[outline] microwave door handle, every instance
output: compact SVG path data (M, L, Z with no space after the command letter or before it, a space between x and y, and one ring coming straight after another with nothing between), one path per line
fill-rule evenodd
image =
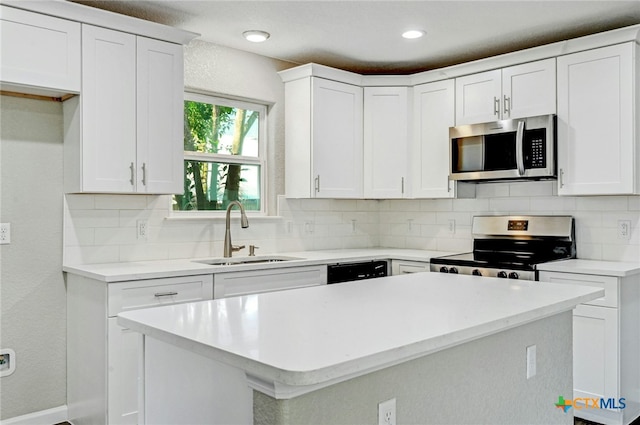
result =
M519 176L523 176L525 174L524 161L523 143L525 122L521 120L518 123L516 135L516 160L518 171Z

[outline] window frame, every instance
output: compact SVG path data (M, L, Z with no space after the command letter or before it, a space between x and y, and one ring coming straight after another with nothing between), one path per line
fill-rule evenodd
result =
M239 155L220 154L188 151L183 151L183 161L187 160L231 164L259 166L260 210L246 210L246 215L261 216L266 216L268 210L267 203L268 198L267 191L268 185L266 180L267 176L267 149L268 139L267 122L268 104L255 100L239 99L227 96L215 94L207 94L191 91L184 91L184 101L191 101L247 110L259 111L258 126L258 157ZM225 210L173 210L173 201L170 207L170 218L194 218L198 217L209 218L224 217Z

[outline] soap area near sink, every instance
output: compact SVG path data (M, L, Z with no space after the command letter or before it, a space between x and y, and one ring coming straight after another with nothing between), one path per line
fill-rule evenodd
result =
M303 258L296 257L280 256L275 255L273 256L254 256L240 257L218 258L195 260L191 260L198 263L216 266L229 266L247 264L276 263L297 260L303 260Z

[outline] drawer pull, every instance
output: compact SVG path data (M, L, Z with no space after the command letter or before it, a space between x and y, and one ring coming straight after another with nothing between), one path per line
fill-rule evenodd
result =
M157 298L169 296L173 296L178 295L178 292L177 292L171 291L173 292L166 292L156 293L153 295Z

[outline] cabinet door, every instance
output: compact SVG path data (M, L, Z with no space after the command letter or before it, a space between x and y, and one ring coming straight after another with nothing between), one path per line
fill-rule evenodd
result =
M636 47L634 42L617 45L558 57L558 151L559 195L633 194L638 190L635 173L637 153L634 131L635 89L635 63Z
M625 394L619 394L619 377L618 372L619 364L618 309L613 308L578 305L574 311L573 318L573 330L574 398L617 398Z
M80 74L81 70L80 57L80 23L74 22L4 6L0 6L0 49L2 56L0 63L0 82L58 90L62 92L80 92Z
M313 192L317 198L362 198L363 192L363 88L351 85L313 77L312 88L312 173Z
M140 374L139 366L140 346L140 334L117 325L117 317L108 318L108 402L107 411L109 424L133 425L138 423L138 381Z
M453 183L449 179L449 127L455 126L454 87L454 80L446 80L438 82L425 84L414 87L414 132L411 152L413 170L412 187L413 197L420 198L450 198L454 196Z
M405 87L366 87L364 93L364 198L402 198L408 193L409 173L408 155L409 133L408 123L409 117L409 89Z
M413 261L391 260L391 267L392 275L396 275L417 273L426 272L430 272L430 264L426 262Z
M183 193L183 135L184 131L183 126L183 46L142 37L137 37L137 182L136 186L137 192L160 194L161 193Z
M555 58L513 66L502 70L502 119L519 118L556 113L556 73Z
M86 25L82 26L82 59L83 67L81 105L82 115L82 190L86 192L118 192L129 193L133 192L135 185L136 145L136 40L134 35Z
M456 78L456 125L489 122L500 119L501 113L500 107L501 99L501 70L490 71Z

